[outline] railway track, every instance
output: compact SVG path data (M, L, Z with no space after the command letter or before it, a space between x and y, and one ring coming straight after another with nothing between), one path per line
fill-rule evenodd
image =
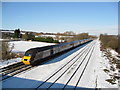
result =
M1 68L0 69L1 72L3 72L7 70L9 70L13 68L17 67L21 65L23 65L23 63L21 62L17 62L19 63L15 63L11 65Z
M74 85L74 88L77 88L78 84L79 84L80 80L83 75L88 64L91 57L92 53L94 49L94 47L95 41L94 41L90 44L86 46L88 47L84 46L86 47L81 51L74 57L61 67L52 74L47 78L40 83L35 85L35 90L42 88L46 88L48 89L52 88L56 88L56 83L61 83L63 84L57 87L64 89L67 88L67 85L71 85L72 83L72 81L75 75L79 73L79 72L81 73L79 77L76 81L77 81L75 86L75 83L74 82L75 87ZM62 78L66 77L66 75L70 76L64 79ZM48 84L49 83L46 82L53 82ZM75 70L72 70L73 69Z
M32 68L32 66L29 66L23 65L21 66L16 68L7 72L7 73L2 74L2 81L11 77L22 72Z
M25 65L21 62L14 64L7 67L2 68L0 69L1 73L0 71L1 76L0 77L2 77L0 81L2 81L11 77L17 74L29 69L33 67L31 66Z

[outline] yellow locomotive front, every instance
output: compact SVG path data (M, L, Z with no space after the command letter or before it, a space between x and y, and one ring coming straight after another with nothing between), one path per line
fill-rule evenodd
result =
M29 53L25 53L24 57L22 58L22 62L25 64L29 65L30 64L31 54Z

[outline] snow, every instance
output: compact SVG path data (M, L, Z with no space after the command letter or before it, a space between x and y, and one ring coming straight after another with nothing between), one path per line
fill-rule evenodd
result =
M65 36L55 35L40 35L36 37L51 37L55 38L57 36L60 38L67 37L74 37L72 36Z
M15 63L20 62L21 62L21 59L23 58L13 58L15 59L11 59L6 61L1 61L0 64L0 68L2 68Z
M55 39L56 35L40 35L37 37L41 36L39 37L54 37Z
M9 33L14 33L14 31L2 31L0 32Z
M110 51L112 54L113 55L118 55L118 54L115 50L111 49Z
M70 60L74 57L76 58L78 58L74 56L78 54L78 53L82 51L83 48L88 47L90 46L87 46L94 42L92 42L87 45L85 45L78 47L75 49L70 51L65 54L62 55L58 57L53 59L50 61L46 63L33 68L33 69L21 73L4 81L3 82L3 88L35 88L42 83L48 78L55 72L64 65ZM85 72L84 72L82 77L81 78L80 83L79 81L78 86L82 88L82 87L89 88L117 88L117 84L113 85L112 85L106 81L105 80L110 78L110 76L102 70L110 66L108 60L102 57L102 53L100 50L100 42L97 40L93 41L96 42L95 47L95 48L91 57L89 63L86 68ZM66 82L69 78L74 72L74 71L77 67L78 66L73 66L67 71L66 71L64 75L50 88L63 87ZM83 66L88 62L86 61L85 61L68 84L70 86L66 86L68 87L72 86L73 88L76 81L76 79L77 81L81 72L82 74ZM43 85L41 88L49 87L62 73L63 72L67 69L69 65L66 67L57 74L52 78L44 84ZM83 59L80 59L79 62L77 62L73 65L78 65L81 61ZM87 56L85 60L87 60L89 56ZM85 56L84 54L82 58ZM70 72L68 75L69 70Z
M10 39L0 39L0 41L8 41Z
M55 43L47 43L43 42L29 41L13 41L9 42L11 45L14 45L14 50L13 48L12 52L24 52L31 48L40 47L52 45L55 45Z
M113 57L120 60L120 58L116 57L120 55L115 51L116 50L110 49L109 50L112 56Z
M5 39L0 39L0 41L1 41Z

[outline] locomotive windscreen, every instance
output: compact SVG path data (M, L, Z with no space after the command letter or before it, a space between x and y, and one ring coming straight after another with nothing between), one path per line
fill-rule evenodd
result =
M32 56L32 54L30 53L25 53L25 56Z

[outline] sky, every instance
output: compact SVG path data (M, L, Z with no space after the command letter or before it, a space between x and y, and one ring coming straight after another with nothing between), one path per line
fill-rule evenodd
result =
M24 31L46 32L54 33L58 33L58 32L62 33L66 31L72 31L76 33L88 33L92 35L98 35L102 33L114 34L118 34L118 3L116 2L2 2L2 29L11 29L13 30L19 28Z

